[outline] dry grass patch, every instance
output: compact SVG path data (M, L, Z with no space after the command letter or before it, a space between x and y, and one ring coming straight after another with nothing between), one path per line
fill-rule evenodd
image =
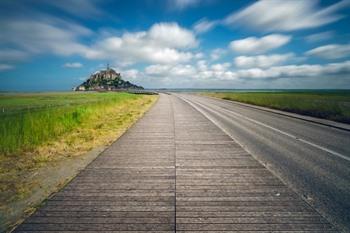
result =
M52 118L58 119L57 125L65 121L64 117L72 118L77 111L79 119L71 124L64 124L60 125L60 133L54 132L52 137L42 137L42 141L29 146L25 142L17 144L26 146L19 146L10 150L3 148L0 154L0 208L5 208L8 203L24 198L28 195L37 187L40 182L33 181L30 176L34 175L36 169L45 166L50 166L61 160L81 155L96 147L108 145L114 141L145 113L156 100L158 96L144 95L119 94L124 98L117 99L106 99L106 101L89 103L54 110L56 115ZM33 125L37 125L35 112L34 114L27 116L29 120ZM38 115L39 119L52 119L43 117L42 115L49 114L53 114L52 109L49 109L50 113L42 112ZM20 122L13 122L13 124L29 124L23 120ZM38 129L34 129L37 136L41 133ZM47 124L56 126L54 121ZM13 120L24 118L14 117ZM46 131L49 127L43 127ZM25 133L30 135L30 131ZM32 130L28 128L25 130Z

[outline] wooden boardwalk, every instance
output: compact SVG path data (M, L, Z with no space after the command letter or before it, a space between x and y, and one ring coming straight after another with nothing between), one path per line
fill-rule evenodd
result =
M136 124L108 149L104 152L63 189L47 201L45 205L37 211L14 231L19 232L156 232L160 233L173 232L206 232L210 233L227 232L333 232L337 231L329 223L235 142L211 122L189 105L176 97L162 94L156 105Z

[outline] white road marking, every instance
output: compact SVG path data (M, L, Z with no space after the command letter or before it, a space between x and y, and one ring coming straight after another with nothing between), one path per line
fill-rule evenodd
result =
M278 129L269 125L263 123L255 120L233 111L222 108L219 109L228 112L241 118L243 118L258 125L262 126L277 132L286 136L294 139L319 149L333 155L343 159L350 162L350 158L333 150L327 148L316 144L307 140L298 137L294 135ZM215 123L217 125L219 124L210 117L193 104L188 101L189 100L182 98L184 97L179 97L184 100L192 106L199 111L209 119ZM192 101L199 105L208 110L210 110L210 109L197 101ZM219 126L220 130L221 129L229 135L228 132L221 127Z

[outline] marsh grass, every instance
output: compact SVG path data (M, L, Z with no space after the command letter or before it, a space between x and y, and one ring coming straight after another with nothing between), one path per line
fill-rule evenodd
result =
M108 145L115 140L143 114L155 101L158 97L147 95L138 95L123 93L81 93L74 94L50 93L48 94L20 95L4 95L0 97L0 107L7 109L0 116L1 120L0 125L0 205L25 197L38 184L27 178L28 174L43 166L49 166L56 161L83 154L96 147ZM42 104L49 100L50 106Z
M296 113L305 115L337 121L346 123L350 123L350 92L346 91L323 92L314 91L312 92L250 92L236 93L230 92L226 93L222 92L210 93L202 93L202 94L223 99L237 101L250 104Z

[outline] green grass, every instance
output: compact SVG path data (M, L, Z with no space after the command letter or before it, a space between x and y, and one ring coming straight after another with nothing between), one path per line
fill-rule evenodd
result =
M27 198L32 196L48 182L50 183L51 168L62 166L60 162L72 162L83 159L85 153L94 148L108 146L119 137L148 110L157 99L157 95L140 95L110 92L102 93L77 93L69 92L64 93L18 94L0 94L0 218L14 212L12 208L27 204ZM43 167L48 176L37 175ZM70 177L62 177L62 184ZM48 193L57 189L43 190Z
M0 207L13 201L25 197L42 181L34 182L26 177L31 177L31 173L43 166L51 166L53 162L84 154L94 148L108 145L114 141L129 127L144 114L157 99L156 95L140 95L110 92L104 93L76 93L71 92L67 93L16 94L6 94L0 95L0 138Z
M46 109L52 108L65 107L98 103L113 100L130 98L131 96L135 97L136 96L126 93L116 93L108 92L104 93L88 92L58 92L56 93L53 92L49 93L34 93L25 94L27 93L17 94L0 94L0 114L8 114L20 112L31 111L31 112L36 111L43 109L48 110Z
M224 99L229 100L237 101L250 104L281 110L306 115L321 118L347 123L350 123L350 91L335 91L331 92L313 91L309 92L229 92L201 93L201 94Z
M19 94L21 95L10 94L0 95L0 154L12 154L34 149L41 144L54 139L77 128L85 121L98 112L102 111L109 106L121 104L126 101L135 100L143 97L137 95L125 93L42 93L40 94Z

